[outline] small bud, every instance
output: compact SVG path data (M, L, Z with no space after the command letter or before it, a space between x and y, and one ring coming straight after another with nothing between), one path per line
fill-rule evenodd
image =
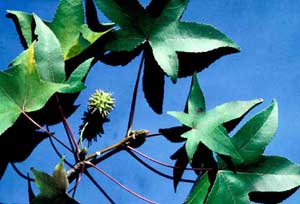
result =
M108 93L101 90L96 90L93 95L89 98L88 103L88 108L89 110L93 115L97 110L104 119L111 111L112 111L115 106L115 99L113 98L111 93Z

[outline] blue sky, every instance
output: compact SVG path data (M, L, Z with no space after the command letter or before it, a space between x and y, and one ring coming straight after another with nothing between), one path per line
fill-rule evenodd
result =
M266 154L284 156L297 163L300 162L299 150L300 140L300 50L300 2L290 0L282 1L274 0L264 1L242 0L191 0L182 20L207 23L215 26L236 42L241 48L241 53L227 56L212 64L209 68L198 74L198 78L206 98L208 108L230 101L262 98L266 101L252 112L252 114L269 105L273 99L277 99L279 106L279 128L275 138L266 150ZM77 132L81 116L86 107L87 99L94 90L99 88L112 92L117 101L117 106L110 116L111 122L105 126L106 134L91 147L90 151L97 150L119 140L123 135L126 129L132 90L140 56L125 67L112 67L99 63L94 66L86 82L88 88L82 92L76 103L81 105L76 113L70 119L73 129ZM102 163L100 167L108 172L120 181L139 193L160 203L181 203L191 188L190 184L179 184L176 195L173 190L172 181L158 176L142 166L124 152ZM48 20L52 19L58 0L49 0L45 1L33 0L24 1L18 0L0 1L0 69L5 69L11 60L22 51L13 23L5 18L6 10L19 10L36 13L41 17ZM191 78L186 78L178 81L176 85L172 84L170 80L166 80L164 115L155 115L148 106L140 89L134 125L134 129L148 129L152 132L157 132L158 128L176 126L178 122L166 114L167 111L182 110L186 99ZM18 177L13 170L9 167L0 183L0 203L27 203L26 182ZM31 166L50 173L58 160L54 153L50 148L47 141L36 149L28 160L16 165L26 173ZM149 140L140 150L155 158L168 163L174 163L168 158L180 145L170 144L163 138L158 137ZM92 171L99 182L117 203L144 203L114 184L101 174ZM77 197L81 203L109 203L85 177L79 186ZM285 203L300 203L299 191ZM62 126L56 126L51 129L63 137ZM171 174L171 170L153 165L166 173ZM196 178L192 173L184 177Z

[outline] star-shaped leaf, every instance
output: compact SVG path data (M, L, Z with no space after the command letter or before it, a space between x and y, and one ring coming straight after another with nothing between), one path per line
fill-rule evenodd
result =
M188 4L188 0L180 0L152 1L149 6L145 9L141 6L137 0L124 1L116 0L95 0L96 4L105 15L114 22L119 25L120 29L111 33L111 40L107 42L106 49L115 52L132 52L142 46L146 48L145 53L145 65L155 65L147 69L144 74L150 75L143 78L147 79L152 78L152 81L159 81L163 85L163 81L159 72L156 77L151 71L156 72L158 67L167 75L171 77L172 81L176 82L179 73L183 76L191 75L195 71L200 71L206 67L212 62L222 56L239 50L238 46L221 32L209 25L191 22L187 22L179 21ZM161 88L154 87L150 92L148 88L143 88L149 104L157 113L161 113L162 100L163 96ZM198 61L194 58L194 65L189 64L186 55L195 55L202 60ZM153 102L151 96L156 95L157 101ZM215 50L221 51L216 55ZM186 71L180 70L183 66ZM204 54L205 58L200 57Z
M113 39L106 45L107 49L114 51L130 51L136 48L140 45L146 42L150 44L155 59L164 72L174 80L175 82L178 75L178 61L176 52L182 52L199 53L206 52L217 49L221 47L230 47L238 49L237 45L218 30L208 25L188 22L183 22L179 20L188 4L188 0L170 0L164 2L163 8L159 15L154 17L149 12L147 8L146 10L135 0L125 1L111 0L96 0L96 3L103 13L114 22L118 24L121 28L113 33Z
M63 164L63 160L62 158L58 165L57 163L52 176L46 173L37 170L33 168L32 167L32 172L34 176L35 182L38 187L40 191L40 192L36 198L34 199L34 203L41 204L75 204L79 203L67 195L66 190L69 184Z
M0 98L1 102L0 111L1 122L0 127L0 135L8 128L12 126L22 112L31 112L36 111L42 108L53 94L68 85L41 81L37 72L34 56L34 43L29 49L23 52L17 59L18 63L15 64L4 72L0 72Z
M88 28L88 27L84 22L84 8L82 0L61 0L56 11L54 18L52 22L45 22L50 28L59 41L64 59L67 60L76 57L84 51L105 34L111 30L109 25L106 29L99 32L94 32ZM33 19L33 15L24 12L18 11L9 11L7 16L13 19L18 31L22 44L26 48L33 42L34 38L32 35L34 28L32 25Z
M205 103L204 98L199 85L196 79L196 75L194 75L193 81L187 104L188 113L182 112L167 112L171 115L177 119L183 124L191 128L192 129L181 136L187 139L186 145L185 145L188 156L191 161L197 149L200 142L201 142L214 152L224 155L227 155L239 160L242 159L239 153L236 148L232 143L227 131L222 125L227 122L239 119L245 115L249 111L258 104L262 102L262 100L258 99L250 101L239 101L227 103L219 106L211 110L205 112Z
M300 168L299 166L284 158L278 157L263 157L254 165L245 167L244 169L240 169L235 173L231 171L223 170L219 171L216 179L207 200L206 204L225 203L233 203L246 204L250 203L248 194L251 192L281 192L290 190L300 186ZM274 203L282 202L280 201L275 201Z
M300 168L299 166L284 158L273 156L262 156L266 147L273 138L277 128L278 122L278 108L275 100L271 105L253 117L246 123L241 128L233 137L231 141L241 156L242 160L233 159L235 167L235 172L230 171L219 157L218 162L219 170L210 192L208 196L201 193L203 190L200 182L202 178L199 179L194 186L186 202L187 203L198 203L195 201L207 198L205 204L224 203L238 203L245 204L253 201L263 203L278 203L285 199L295 192L300 186Z

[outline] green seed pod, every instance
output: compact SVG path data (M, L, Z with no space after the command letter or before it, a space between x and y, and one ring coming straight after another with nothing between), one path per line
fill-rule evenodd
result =
M104 119L111 111L112 111L115 106L115 99L113 98L111 93L105 92L101 90L96 90L93 95L89 98L88 103L88 108L89 110L93 115L97 110Z

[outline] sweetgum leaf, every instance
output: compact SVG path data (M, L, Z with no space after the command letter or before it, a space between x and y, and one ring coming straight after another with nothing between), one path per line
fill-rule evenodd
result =
M88 28L88 27L84 22L84 13L83 2L80 0L60 0L56 13L52 22L45 22L50 28L57 38L60 44L63 54L65 61L75 57L83 52L105 34L111 30L111 26L104 27L106 28L98 32L94 32ZM34 38L32 35L35 29L32 23L33 21L33 15L19 11L8 11L7 17L12 18L15 24L18 31L19 36L25 48L26 48L33 42ZM85 43L82 43L82 39L86 40ZM75 46L76 48L76 52L74 52ZM86 58L82 61L84 61L88 58Z
M206 204L225 203L233 203L246 204L250 203L249 197L249 193L254 192L282 192L290 190L296 188L300 186L300 167L297 165L286 159L281 157L269 156L270 157L265 156L258 161L254 164L240 169L235 173L226 170L222 170L218 172L216 180L209 195ZM200 191L200 188L196 189Z
M114 22L119 25L121 29L113 32L111 40L107 44L106 49L113 51L130 51L142 44L148 42L152 49L154 57L161 69L175 82L178 75L178 63L177 52L196 53L202 53L207 52L224 47L229 47L238 50L238 46L221 32L209 25L179 21L188 3L188 0L171 0L160 3L154 3L145 10L136 0L125 1L113 0L95 0L96 4L104 14ZM152 15L154 10L158 10L163 7L157 16Z
M39 189L40 190L39 197L43 197L51 199L64 194L66 189L63 188L62 189L60 184L56 182L56 181L53 177L48 174L37 170L33 168L31 169L34 176L35 182Z
M39 171L33 168L31 169L34 176L35 182L40 191L36 198L34 199L34 203L41 204L68 204L79 203L67 195L66 190L69 184L67 179L66 172L63 166L63 159L64 161L63 157L60 162L57 164L55 168L52 176L44 172Z
M192 78L191 86L188 97L186 105L186 112L194 114L196 114L200 112L204 112L206 111L206 107L205 100L203 93L198 82L196 73L195 72Z
M83 5L82 0L61 0L59 4L52 22L48 24L50 25L49 26L53 31L59 40L65 57L68 53L70 49L78 39L82 23L83 25L84 23L84 9Z
M276 132L278 125L278 111L277 102L273 100L273 103L267 108L250 119L232 138L232 142L235 146L243 158L243 163L248 164L257 160L263 153L266 147L270 142L274 136ZM239 161L233 160L237 164L241 164Z
M227 132L222 125L223 123L239 118L263 100L260 99L249 101L238 101L234 102L226 103L206 112L189 113L179 112L169 112L169 114L179 120L183 124L193 129L183 134L182 137L187 138L186 147L187 152L190 160L192 160L194 154L197 148L199 143L201 142L214 152L221 154L230 156L236 159L242 159L239 153L236 148L232 143L230 138Z
M56 36L50 29L37 15L33 15L35 24L36 24L35 33L37 36L38 41L35 47L35 56L36 64L38 68L38 72L41 79L47 81L59 83L63 83L65 80L64 59L60 44Z
M17 30L20 37L21 42L24 48L26 49L30 46L33 41L32 30L32 20L33 22L32 15L31 15L27 13L18 11L14 11L8 10L8 14L6 15L7 17L12 19L13 20Z
M210 185L208 174L204 174L203 176L199 177L198 178L187 198L184 203L187 204L202 204L204 203L210 188L211 184ZM224 203L223 201L222 203Z
M25 51L18 57L17 62L14 66L3 72L0 72L0 98L1 102L0 113L1 120L0 129L0 135L8 128L12 126L22 112L31 112L36 111L44 107L44 106L51 96L62 88L67 85L47 82L40 80L36 67L34 57L34 43L29 49Z
M77 67L66 81L65 66L63 55L60 45L58 40L54 34L49 28L38 16L34 15L34 20L36 25L35 32L38 37L38 41L35 47L35 59L39 74L39 75L42 80L59 83L65 83L70 86L64 88L59 91L61 93L75 93L82 90L85 87L81 80L86 76L91 64L91 58ZM86 35L92 40L96 36L90 35L87 31Z
M66 175L66 170L64 168L63 161L64 163L64 159L63 157L60 161L55 167L53 174L53 179L57 182L55 183L59 184L59 188L63 190L66 190L69 184L68 179Z

